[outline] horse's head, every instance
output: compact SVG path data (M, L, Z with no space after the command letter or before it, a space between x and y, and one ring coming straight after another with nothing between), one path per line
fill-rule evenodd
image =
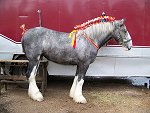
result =
M132 40L130 35L126 28L126 26L124 24L125 19L121 19L123 20L117 20L114 22L115 28L113 32L113 36L117 42L127 49L128 50L130 50L132 46Z

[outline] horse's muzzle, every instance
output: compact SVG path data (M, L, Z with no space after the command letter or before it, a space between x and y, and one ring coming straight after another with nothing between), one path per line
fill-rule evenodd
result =
M132 47L129 47L128 50L131 50Z

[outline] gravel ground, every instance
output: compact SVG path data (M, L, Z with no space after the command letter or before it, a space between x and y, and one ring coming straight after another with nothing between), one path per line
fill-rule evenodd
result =
M87 104L77 104L67 95L69 95L69 91L72 84L73 79L51 79L48 84L48 88L45 94L45 100L42 102L37 102L30 99L27 94L27 89L24 89L19 87L15 85L9 85L7 92L5 92L1 95L0 96L0 113L150 113L150 90L143 87L136 87L129 84L123 81L119 82L112 81L111 79L104 81L106 80L100 81L102 80L85 81L85 83L83 89L83 93L88 102Z

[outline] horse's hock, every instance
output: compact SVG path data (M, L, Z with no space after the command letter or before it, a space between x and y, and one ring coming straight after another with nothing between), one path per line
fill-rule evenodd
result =
M21 84L25 85L23 84L28 84L28 80L25 75L26 74L21 72L26 71L28 63L28 60L0 60L0 94L2 93L2 89L7 90L7 85L10 84L14 83L17 84L21 85ZM41 89L42 93L44 94L45 91L47 87L47 71L46 69L48 62L47 60L41 60L40 63L40 69L39 67L37 75L36 77L37 83ZM14 69L18 71L18 73L14 72Z

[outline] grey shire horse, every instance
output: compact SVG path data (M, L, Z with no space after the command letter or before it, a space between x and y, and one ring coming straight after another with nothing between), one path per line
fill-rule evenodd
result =
M22 40L22 44L23 50L25 53L29 61L27 72L27 76L29 80L28 96L37 101L41 101L43 100L43 96L41 92L39 90L36 84L36 80L35 79L38 67L39 67L39 61L42 56L43 56L49 60L54 62L56 63L68 65L77 65L77 68L74 80L72 86L70 90L70 97L77 103L88 103L82 94L82 87L84 83L84 81L85 75L88 69L90 64L93 63L97 55L99 49L111 39L114 38L118 44L120 44L127 49L130 50L132 46L132 41L130 36L124 24L124 19L120 20L116 20L111 22L100 22L87 27L87 28L79 30L76 34L76 48L72 48L71 42L72 42L70 38L68 38L69 34L70 33L61 32L49 29L42 27L37 27L27 30L23 36Z

